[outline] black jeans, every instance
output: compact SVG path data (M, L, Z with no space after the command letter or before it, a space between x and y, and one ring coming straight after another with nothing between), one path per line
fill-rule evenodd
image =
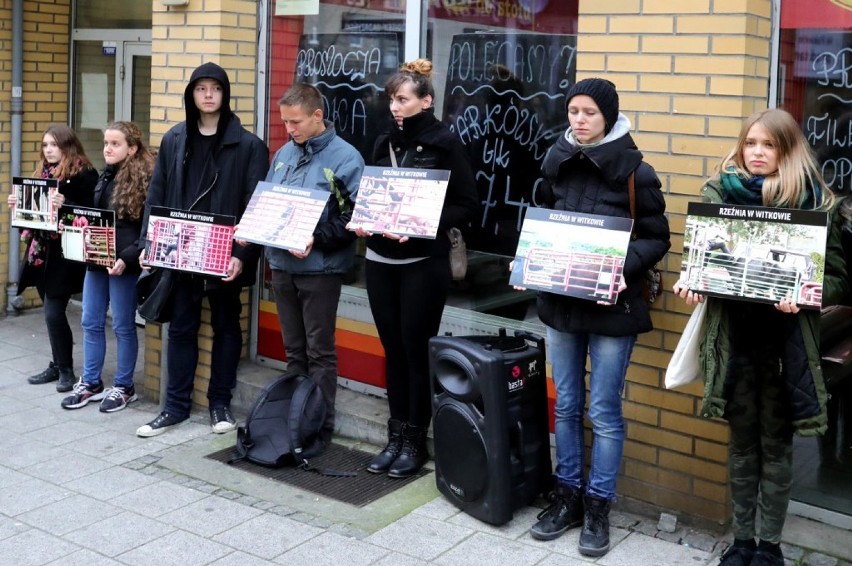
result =
M409 264L390 264L367 260L366 265L366 282L371 311L385 352L386 364L386 387L391 417L416 426L428 427L431 419L430 380L428 357L428 340L438 333L451 279L448 258L428 258Z
M56 297L49 297L41 295L44 306L44 316L51 348L52 358L55 365L64 369L73 369L73 335L66 314L66 309L71 297L70 295L63 295Z
M177 278L174 288L174 309L168 332L168 379L165 411L178 417L188 417L191 411L194 380L198 363L198 335L201 319L202 301L201 282L198 278L182 275ZM210 380L207 390L207 397L210 408L229 406L236 383L236 372L242 350L242 331L240 325L241 303L240 298L241 288L237 285L222 285L207 294L210 307L213 338L211 351Z

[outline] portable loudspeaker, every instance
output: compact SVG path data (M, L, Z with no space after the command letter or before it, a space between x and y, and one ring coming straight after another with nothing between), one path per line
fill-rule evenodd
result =
M498 525L511 521L514 510L530 503L538 494L548 491L551 485L551 467L546 382L544 340L530 333L517 333L510 338L502 328L498 336L442 336L430 338L430 364L436 480L439 491L463 511L487 523Z

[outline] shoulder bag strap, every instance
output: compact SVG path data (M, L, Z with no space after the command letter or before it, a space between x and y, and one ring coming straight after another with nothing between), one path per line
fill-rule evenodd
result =
M635 171L631 172L628 178L628 190L629 200L630 216L634 221L634 230L632 231L631 238L636 241L637 237L635 230L636 210L635 183Z
M393 168L398 168L398 165L394 149L390 140L388 142L390 160Z

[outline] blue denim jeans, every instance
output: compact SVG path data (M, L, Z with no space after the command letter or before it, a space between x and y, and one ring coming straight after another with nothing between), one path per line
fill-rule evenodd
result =
M546 332L556 394L555 412L556 478L558 482L582 490L587 483L583 481L584 461L584 426L583 421L586 396L585 376L587 354L591 365L589 382L590 394L589 417L593 430L591 463L586 491L590 495L609 500L615 499L616 482L622 455L625 431L622 409L622 395L626 373L636 336L612 337L593 334L560 332L548 327Z
M110 276L105 272L87 271L84 281L82 322L84 354L82 381L89 384L101 383L106 350L105 326L107 310L111 304L112 318L112 326L116 337L117 357L117 365L114 381L115 386L132 387L138 352L138 341L135 323L135 315L137 304L136 282L138 274L126 274L118 276Z

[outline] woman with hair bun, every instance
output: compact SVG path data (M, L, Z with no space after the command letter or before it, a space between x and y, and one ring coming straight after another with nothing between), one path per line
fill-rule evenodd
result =
M473 172L465 151L457 136L435 117L433 104L435 95L431 79L433 63L425 58L404 64L386 83L385 90L393 119L390 130L377 138L374 148L372 165L442 170L450 171L449 183L435 239L400 236L390 233L372 234L362 229L356 229L357 235L367 237L366 284L371 309L386 358L386 384L390 415L388 423L388 445L369 463L368 472L386 473L393 478L403 478L416 474L428 459L426 437L431 418L430 390L428 365L428 339L437 334L451 281L449 258L450 242L445 232L452 227L465 228L479 209Z

